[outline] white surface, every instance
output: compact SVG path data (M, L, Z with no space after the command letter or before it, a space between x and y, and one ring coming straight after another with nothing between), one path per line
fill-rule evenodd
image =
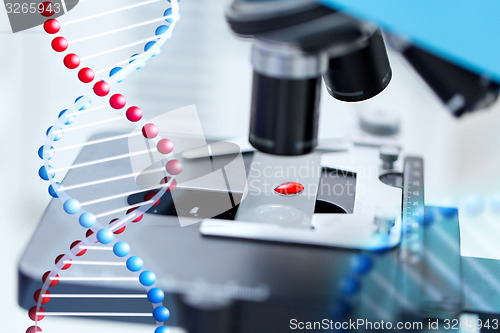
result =
M403 121L403 141L408 152L423 155L426 161L426 195L428 204L456 203L462 205L471 196L481 197L483 207L472 211L486 218L479 220L475 214L462 214L462 253L466 255L500 258L500 245L498 241L500 217L488 207L493 195L498 192L500 163L500 107L456 121L447 113L424 84L396 58L392 57L394 77L386 92L367 102L351 104L334 101L323 91L320 133L324 137L346 133L356 128L356 115L360 110L381 108L401 114ZM36 153L44 138L45 130L55 119L59 111L76 97L79 86L63 67L59 57L49 50L49 39L37 29L16 35L10 33L5 12L0 8L0 102L2 120L0 130L2 163L0 167L2 191L0 195L3 239L0 245L3 273L0 279L4 293L0 306L3 332L23 332L30 323L25 311L18 307L16 301L16 264L49 200L45 182L38 180L37 171L41 164ZM178 39L171 42L177 47L167 48L162 56L126 82L124 92L131 93L140 105L147 105L152 117L160 112L195 102L201 114L207 134L231 137L247 132L251 70L249 62L248 44L232 37L222 17L222 1L204 0L203 5L185 0L184 23L179 25ZM92 325L95 331L126 332L139 332L134 325L69 319L55 321L60 332L72 325ZM168 95L166 87L178 85L174 95ZM177 63L168 60L169 56L178 59Z

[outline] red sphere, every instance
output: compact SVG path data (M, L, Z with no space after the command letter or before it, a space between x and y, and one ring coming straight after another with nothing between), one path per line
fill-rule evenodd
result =
M84 83L89 83L93 81L95 77L95 74L93 70L87 67L83 68L79 71L78 76L79 80Z
M36 329L35 326L33 326L29 327L26 331L26 333L31 333L42 332L42 329L39 327L37 325Z
M165 154L169 154L173 151L174 147L173 143L171 140L167 139L161 139L157 144L157 148L160 153Z
M64 254L60 254L55 260L55 264L58 265L60 261L64 258L63 262L64 261L70 261L72 260L66 257L66 259ZM61 270L66 270L70 268L72 264L68 263L61 267Z
M63 61L65 66L70 69L76 69L80 64L80 59L76 54L70 53L65 56Z
M136 223L142 220L143 216L144 215L141 215L139 216L135 219L132 221L132 223ZM131 213L132 212L138 208L132 208L128 210L127 211L127 215Z
M38 8L41 15L45 17L49 17L54 15L55 14L54 7L55 7L53 3L49 1L46 1L41 4L40 4Z
M70 245L70 250L72 250L74 251L72 251L75 256L83 256L87 251L88 250L84 249L80 251L79 252L80 248L79 247L82 242L78 240L74 242ZM73 250L74 248L75 250Z
M86 238L91 242L98 243L97 236L96 237L97 230L89 229L86 233Z
M110 88L109 84L104 81L100 81L95 84L93 89L96 95L102 97L103 97L109 94L110 90Z
M42 276L42 280L44 284L49 278L49 275L52 273L49 271L43 274L45 275ZM51 280L50 285L48 286L52 287L58 284L59 280ZM54 277L58 277L60 276L56 274Z
M35 305L34 307L30 308L30 309L28 313L29 318L33 321L37 321L36 320L40 321L44 319L45 315L41 314L46 312L45 311L41 306L38 310L38 317L37 314L37 310Z
M174 179L173 179L169 186L167 190L167 192L170 192L174 191L177 185L177 181ZM171 177L164 177L160 182L161 185L166 184L169 182Z
M126 103L126 99L123 95L119 94L114 94L116 95L111 96L110 100L110 104L112 108L117 109L121 109L125 107Z
M158 192L153 191L149 191L149 192L145 194L144 199L144 201L147 201L152 200L157 193ZM158 201L153 204L153 207L158 205L160 203L160 199L158 199Z
M143 113L141 109L135 106L131 106L126 112L126 116L128 120L132 122L136 122L142 119Z
M126 228L126 226L124 226L112 232L115 234L120 234L124 232ZM109 223L110 225L115 222L119 220L120 219L116 218L112 220Z
M51 44L53 49L57 52L63 52L67 50L68 46L68 41L63 37L57 37L53 39Z
M149 124L144 125L142 129L143 136L148 139L153 139L159 134L159 130L157 126L152 123L147 123Z
M41 289L38 289L34 294L34 299L37 304L40 300L40 297L41 299L41 304L45 304L49 302L50 301L50 297L41 297L41 292ZM47 291L45 291L45 295L50 295L50 293L47 289Z
M183 167L181 162L177 160L170 160L166 165L166 170L169 174L173 175L177 175L182 172L182 167Z
M44 30L49 34L55 34L59 32L61 27L60 23L58 20L54 19L48 19L44 24Z

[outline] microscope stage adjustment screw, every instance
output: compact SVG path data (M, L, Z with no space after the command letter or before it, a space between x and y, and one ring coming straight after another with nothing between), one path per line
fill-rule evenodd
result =
M398 160L399 156L399 148L395 146L384 146L380 148L380 157L383 162L383 168L387 170L391 170L394 166L394 162Z

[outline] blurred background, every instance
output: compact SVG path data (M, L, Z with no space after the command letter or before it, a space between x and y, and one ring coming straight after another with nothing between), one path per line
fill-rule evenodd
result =
M405 152L424 156L426 165L426 200L429 205L459 206L460 210L463 255L500 259L500 246L497 240L500 229L500 107L498 103L491 109L456 120L448 113L423 82L396 54L389 52L394 77L388 88L370 101L349 104L336 101L323 89L320 122L320 138L359 134L359 115L366 112L386 112L401 120L401 139ZM1 244L3 271L0 281L4 288L3 301L0 305L3 320L2 331L22 332L31 324L25 312L16 305L17 263L50 199L46 186L36 174L41 164L36 152L44 141L46 129L55 121L59 112L75 100L82 88L72 73L63 67L61 57L50 49L50 39L40 27L12 35L5 10L0 9L0 113L2 118L0 132L2 162L0 166L1 184L0 200L3 216L1 224L3 237ZM161 55L151 60L144 69L130 76L120 90L140 105L148 118L186 105L195 104L200 115L206 135L221 138L245 137L248 130L249 106L251 88L250 43L232 35L223 15L226 0L181 1L182 18L173 37L165 46ZM124 332L141 332L142 326L95 322L96 328L115 327ZM139 9L127 14L126 20L139 21L144 13ZM82 16L85 10L83 4L67 15ZM61 331L67 325L69 321L61 320Z

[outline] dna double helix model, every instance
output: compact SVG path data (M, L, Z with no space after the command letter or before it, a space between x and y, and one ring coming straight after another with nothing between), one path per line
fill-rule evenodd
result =
M45 2L41 14L47 18L42 27L50 37L51 46L71 75L75 75L87 92L77 97L71 106L59 112L56 120L46 133L46 140L37 153L43 162L38 175L49 184L48 191L51 196L58 199L66 217L83 226L82 238L68 241L67 252L56 256L53 266L42 277L43 286L34 293L34 305L27 313L34 324L27 329L26 333L43 332L39 324L46 317L76 316L89 317L152 317L156 323L154 333L164 333L170 330L164 323L171 317L169 311L163 304L165 293L156 286L156 275L146 268L142 258L133 254L129 243L116 239L130 226L141 221L145 212L158 203L163 194L176 188L176 177L182 170L182 163L173 156L174 143L167 138L162 138L158 125L146 121L141 108L128 102L124 95L115 91L128 75L144 67L147 61L159 54L162 47L171 36L180 17L178 0L121 1L119 7L113 7L113 2L83 0L79 2L79 7L63 18L50 18L54 13L50 8L51 2ZM91 299L98 309L99 301L107 298L138 299L151 303L152 311L148 313L110 312L85 312L73 307L67 312L55 312L50 310L51 303L71 299ZM81 287L82 294L69 294L57 291L61 284L79 282L85 283L138 283L145 292L126 294L89 294ZM161 156L161 167L146 170L158 182L146 191L134 182L140 172L129 172L131 156L153 160L153 154ZM115 124L133 129L126 134L107 135L82 141L82 131L114 128ZM149 149L120 153L112 143L127 139L140 140ZM63 155L92 146L94 154L90 158L68 163ZM85 276L88 265L99 265L107 271L116 269L122 272L103 276ZM144 201L123 206L123 199L131 195L144 194ZM128 20L136 10L142 10L140 17L149 17L143 21L130 24ZM138 47L140 52L131 53ZM80 10L86 12L82 18Z

